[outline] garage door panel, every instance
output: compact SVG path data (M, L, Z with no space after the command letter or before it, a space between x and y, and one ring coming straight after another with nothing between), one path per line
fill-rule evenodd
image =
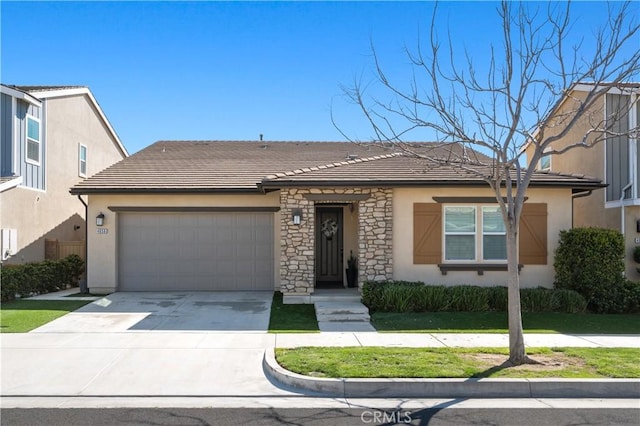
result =
M273 290L274 251L273 246L273 213L119 213L119 289L126 291L158 291L183 290L187 291L242 290Z

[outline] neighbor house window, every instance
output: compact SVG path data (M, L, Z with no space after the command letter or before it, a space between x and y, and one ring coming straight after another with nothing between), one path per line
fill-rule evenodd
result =
M79 147L79 176L82 177L87 177L87 147L84 145L80 144Z
M502 261L507 259L506 246L506 232L501 212L499 206L445 206L444 211L444 241L445 261Z
M26 148L26 158L28 162L39 165L40 164L41 150L41 142L40 121L34 117L27 115L26 122L27 129Z
M549 154L543 154L539 162L539 170L548 171L552 170L551 169L551 155Z

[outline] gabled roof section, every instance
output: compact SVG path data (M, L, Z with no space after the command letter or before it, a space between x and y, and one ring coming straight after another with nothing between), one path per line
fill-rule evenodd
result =
M282 187L310 185L319 186L400 186L487 185L475 172L464 169L471 167L489 174L490 167L477 163L450 163L446 165L434 164L408 156L403 152L371 143L331 142L214 141L159 141L71 188L72 194L115 193L168 193L261 192ZM576 188L596 188L601 186L600 181L577 176L543 173L536 173L531 186L560 186ZM434 143L416 143L411 146L417 152L429 153L432 157L446 158L450 148Z
M265 189L293 186L324 186L331 185L354 186L386 185L395 186L463 186L488 185L482 177L491 175L491 166L484 164L456 163L457 162L439 163L416 158L397 153L366 159L344 162L272 175L264 178L261 186ZM599 179L583 175L543 172L534 172L530 187L570 187L575 190L596 189L604 186ZM511 178L516 179L515 169Z
M45 99L69 96L87 96L90 102L96 110L99 116L116 142L117 147L126 158L130 155L122 143L116 132L110 123L99 104L88 87L84 86L38 86L16 85L5 85L1 85L4 93L5 89L13 91L11 96L22 97L26 96L38 102L38 107L41 103L41 100ZM30 99L25 99L28 103Z

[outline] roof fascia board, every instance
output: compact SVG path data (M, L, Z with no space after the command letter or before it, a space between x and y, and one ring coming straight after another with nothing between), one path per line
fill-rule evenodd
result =
M119 138L91 91L86 87L79 87L81 88L59 89L46 90L41 92L36 92L38 97L47 99L71 96L87 95L88 97L98 113L103 122L107 127L109 131L112 135L116 142L118 147L126 158L130 155Z
M125 195L129 194L133 195L152 194L164 194L169 195L176 194L180 195L189 194L230 194L253 195L264 195L264 192L256 188L249 188L245 189L237 188L186 188L182 189L178 188L84 188L72 187L69 192L73 195L88 195L93 194L97 195L102 194Z
M14 187L21 185L23 182L23 177L21 176L17 176L17 177L13 179L0 184L0 192L3 192Z
M2 85L0 87L1 92L13 97L20 99L37 107L42 107L42 101L31 95L31 94Z
M337 181L333 182L321 181L307 181L295 182L291 181L285 182L273 182L263 183L261 186L265 189L289 187L351 187L355 186L362 187L427 187L442 186L467 187L488 186L486 182L482 181L466 181L456 180L446 181L442 180L429 182L412 180L384 181L361 181L354 180L350 181ZM530 187L580 188L587 188L598 189L608 186L598 181L588 181L584 182L574 181L569 182L559 181L539 181L530 183Z

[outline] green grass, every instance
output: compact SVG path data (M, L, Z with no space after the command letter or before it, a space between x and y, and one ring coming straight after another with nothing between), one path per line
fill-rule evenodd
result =
M444 312L422 313L391 313L377 312L372 315L372 323L377 330L383 332L438 332L461 333L508 333L507 312ZM602 334L640 334L640 314L621 314L617 315L550 313L542 313L522 312L524 332L529 333Z
M275 292L272 303L269 327L269 332L276 333L289 333L312 332L319 332L318 324L315 313L315 309L313 304L290 304L284 305L282 301L284 296L279 292Z
M527 365L516 367L508 367L502 364L507 358L508 352L506 348L395 348L370 347L305 347L290 349L277 348L276 353L277 361L286 369L300 374L317 377L344 378L479 378L483 377L536 378L552 377L557 378L640 378L640 349L631 348L530 348L526 351L530 357L545 364L543 365Z
M0 306L0 331L3 333L20 333L30 331L68 313L77 309L91 301L63 300L18 300L4 303Z

